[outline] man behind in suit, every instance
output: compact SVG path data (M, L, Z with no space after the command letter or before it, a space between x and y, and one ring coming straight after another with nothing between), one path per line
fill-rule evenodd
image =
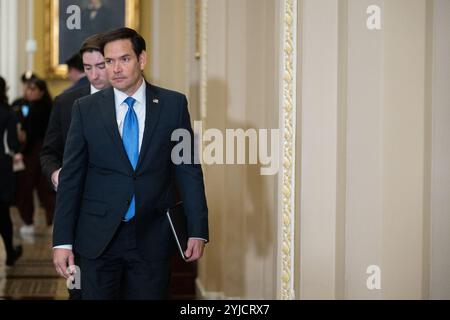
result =
M107 33L104 37L104 54L109 81L113 87L76 101L73 110L73 118L67 141L58 194L53 238L55 267L59 274L67 278L74 274L67 268L75 263L71 247L80 255L81 284L83 299L161 299L167 297L170 275L170 260L175 251L175 245L164 209L170 206L175 199L173 184L177 183L184 205L189 239L186 254L191 262L198 260L203 254L204 246L208 238L208 215L201 167L194 164L194 153L190 153L191 163L174 164L171 160L171 152L176 143L170 140L175 129L187 129L193 137L186 97L181 94L145 83L142 73L147 63L146 45L144 39L132 29L121 28Z
M78 99L88 95L93 94L110 86L107 76L105 63L102 51L102 34L97 34L86 39L81 48L79 53L82 58L83 62L84 71L90 83L72 91L63 93L55 98L54 105L50 119L40 159L42 168L44 174L56 190L58 186L60 169L61 170L64 151L67 136L71 121L73 104Z
M97 34L86 39L82 45L80 52L83 62L84 70L90 84L60 95L56 97L40 157L42 170L47 179L49 180L55 190L57 190L59 181L59 174L61 170L65 144L72 117L72 108L75 101L80 98L97 92L110 86L107 76L105 63L102 51L102 34ZM76 288L69 290L69 300L81 300L81 291Z

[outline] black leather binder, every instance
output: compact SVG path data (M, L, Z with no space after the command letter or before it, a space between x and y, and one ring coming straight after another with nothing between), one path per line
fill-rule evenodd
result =
M187 241L188 241L186 217L184 213L183 202L178 202L174 207L167 209L166 214L170 225L172 230L173 235L179 251L182 258L186 261L187 259L184 253L187 249Z

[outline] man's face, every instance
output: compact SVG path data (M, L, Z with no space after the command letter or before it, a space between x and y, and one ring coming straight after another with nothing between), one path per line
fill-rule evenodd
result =
M108 87L109 85L104 58L102 54L96 50L92 52L85 52L82 57L83 58L83 62L85 73L90 83L98 90L102 90Z
M138 58L133 49L131 41L127 39L124 40L118 40L111 42L106 45L104 50L106 66L109 81L113 87L131 96L131 95L135 93L141 83L142 75L142 71L144 70L147 60L147 56L144 50Z

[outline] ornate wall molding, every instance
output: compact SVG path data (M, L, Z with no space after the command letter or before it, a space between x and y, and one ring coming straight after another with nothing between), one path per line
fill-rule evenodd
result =
M279 177L278 200L282 203L279 203L279 225L278 262L278 298L286 300L295 298L294 283L295 241L295 172L296 154L295 150L296 144L296 99L297 51L297 0L281 0L281 18L280 25L282 37L281 38L281 50L280 55L281 59L280 96L280 125L282 145L281 150L281 169Z
M206 121L207 113L207 103L208 69L208 0L201 0L201 10L200 17L201 15L200 28L200 57L201 61L200 90L200 110L201 120Z

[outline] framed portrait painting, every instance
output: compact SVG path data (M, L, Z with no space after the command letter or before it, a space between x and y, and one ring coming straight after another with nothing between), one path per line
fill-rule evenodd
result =
M84 40L88 37L94 34L108 31L117 28L125 26L139 30L139 0L46 0L46 55L47 76L50 78L65 78L67 75L67 67L64 62L78 52Z

